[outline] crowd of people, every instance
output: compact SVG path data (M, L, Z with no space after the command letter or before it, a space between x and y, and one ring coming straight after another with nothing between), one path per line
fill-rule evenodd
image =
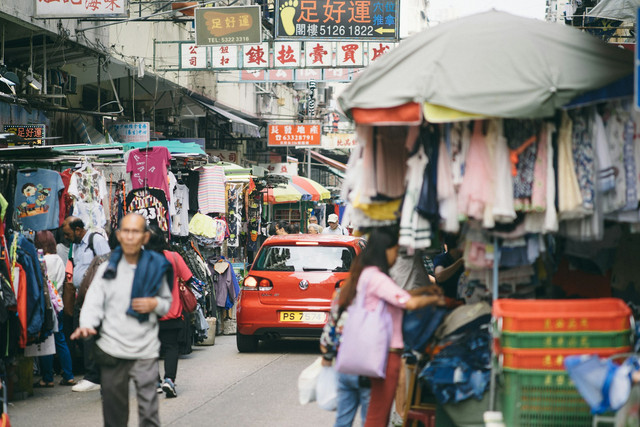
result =
M351 235L350 230L339 223L339 218L337 214L329 214L327 220L328 227L323 227L318 224L318 220L316 216L310 216L308 220L307 229L307 234L321 234L344 235ZM269 235L278 235L297 234L301 233L300 225L296 223L289 223L285 221L279 221L272 224L269 229Z

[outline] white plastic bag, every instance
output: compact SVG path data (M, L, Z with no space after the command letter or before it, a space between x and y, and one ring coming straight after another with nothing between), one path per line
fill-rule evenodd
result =
M322 358L318 357L314 362L302 371L298 378L299 401L301 405L304 405L315 400L316 398L316 386L319 375L322 369Z
M337 371L331 366L329 367L323 367L318 378L316 386L316 399L320 408L329 411L335 411L337 407L337 400L338 382Z

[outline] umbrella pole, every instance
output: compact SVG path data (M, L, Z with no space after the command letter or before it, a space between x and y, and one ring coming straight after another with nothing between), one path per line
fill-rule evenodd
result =
M499 286L498 275L500 256L500 251L498 243L498 238L494 236L494 259L492 279L492 300L494 301L498 299ZM496 378L498 374L498 370L496 364L495 354L492 354L491 363L490 388L489 411L495 411L496 405ZM491 347L493 353L495 349L493 345Z

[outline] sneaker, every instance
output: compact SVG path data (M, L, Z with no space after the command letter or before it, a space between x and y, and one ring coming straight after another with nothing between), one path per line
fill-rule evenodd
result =
M173 382L170 378L165 378L163 383L162 386L162 390L166 393L166 397L169 398L177 397L177 394L175 386Z
M85 379L81 379L77 384L72 387L72 391L75 392L86 392L91 391L100 390L101 388L100 384L97 384Z
M159 394L163 393L162 382L158 382L157 387L157 393Z

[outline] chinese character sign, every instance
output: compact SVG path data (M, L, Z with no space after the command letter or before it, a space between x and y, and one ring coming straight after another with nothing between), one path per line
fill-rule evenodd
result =
M300 57L300 53L301 49L300 46L300 42L275 42L274 47L275 67L299 67L301 64Z
M321 146L321 125L287 124L283 125L269 125L268 136L268 146Z
M320 41L316 42L305 42L305 61L306 67L331 67L333 64L332 58L334 49L334 42L323 42Z
M356 147L357 145L356 135L352 133L333 133L333 134L322 135L322 148L329 149L351 149Z
M363 65L363 44L358 42L343 42L341 43L337 43L336 58L336 66L351 66L358 67Z
M234 69L238 67L238 46L234 45L220 45L212 48L212 68L230 68Z
M375 62L380 57L387 53L395 47L395 43L373 42L368 43L368 47L367 56L369 63Z
M218 45L259 43L262 41L261 26L261 19L260 6L256 5L252 6L230 7L200 8L195 10L196 36L196 44L201 45Z
M35 0L35 16L58 17L74 17L97 16L128 16L128 0Z
M111 131L115 140L122 143L133 142L146 142L150 141L150 126L149 122L132 122L130 123L121 123L112 125Z
M242 62L242 68L269 68L269 43L259 43L261 44L249 45L243 47Z
M181 45L181 69L202 69L207 68L207 61L206 48L204 47L186 43Z
M276 0L276 39L332 39L397 40L399 27L399 0Z
M43 124L35 124L33 125L4 125L4 132L8 133L12 133L20 137L25 139L25 141L20 141L16 142L16 145L44 145L44 139L37 139L46 137L46 126Z

